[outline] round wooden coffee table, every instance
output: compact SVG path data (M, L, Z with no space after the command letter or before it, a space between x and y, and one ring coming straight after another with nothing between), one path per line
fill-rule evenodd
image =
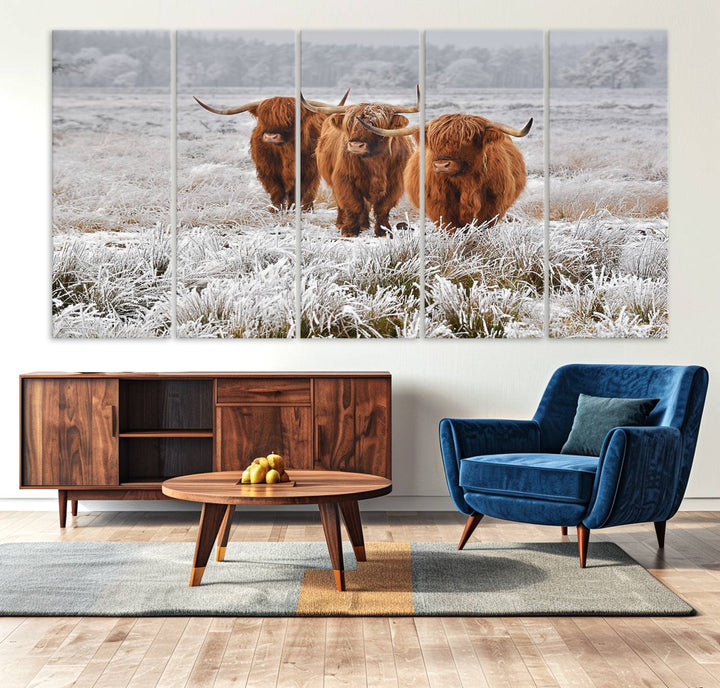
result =
M236 471L206 473L183 476L163 481L162 492L168 497L203 503L190 581L190 587L200 584L213 544L217 538L216 561L223 561L236 505L281 505L318 504L321 519L338 590L345 590L344 568L341 542L340 517L341 512L357 561L366 560L358 500L381 496L391 492L392 482L380 476L348 472L313 470L289 470L288 475L295 484L286 483L249 485L240 483L242 472Z

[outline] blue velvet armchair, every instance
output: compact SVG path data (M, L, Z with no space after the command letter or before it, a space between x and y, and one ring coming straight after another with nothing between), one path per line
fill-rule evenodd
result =
M463 548L484 515L520 522L561 526L564 535L568 526L577 526L580 565L585 568L590 530L640 522L654 522L659 548L664 546L666 521L677 512L685 491L693 459L708 382L708 372L699 366L617 365L572 365L557 369L550 380L532 421L503 420L443 419L440 424L441 453L451 498L459 511L468 516L458 549ZM571 431L580 393L598 397L651 398L660 399L647 418L647 426L613 427L605 438L599 457L559 453Z

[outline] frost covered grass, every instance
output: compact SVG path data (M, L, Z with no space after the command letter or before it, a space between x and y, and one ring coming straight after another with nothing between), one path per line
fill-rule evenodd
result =
M614 217L608 213L600 213L573 223L551 222L550 266L549 273L551 308L550 335L554 337L666 337L668 324L667 295L668 276L667 225L665 219L647 220L629 225L626 219Z
M549 278L550 300L550 335L556 337L667 337L668 324L667 299L668 272L667 169L667 94L665 89L569 89L551 89L550 212Z
M426 335L433 337L523 337L542 335L544 314L543 295L544 234L542 224L531 218L517 218L513 221L505 220L494 226L469 226L452 233L426 222Z
M153 230L140 233L109 232L81 233L63 233L55 236L52 284L53 337L105 338L139 338L168 336L170 329L170 233L159 225Z
M169 228L169 95L158 89L146 89L132 94L122 89L55 89L53 104L53 262L52 270L53 336L70 338L161 337L170 333L171 243Z
M302 254L302 337L416 337L420 331L420 240L417 231L410 229L397 229L381 240L368 231L355 239L341 239L337 230L306 225L303 231Z

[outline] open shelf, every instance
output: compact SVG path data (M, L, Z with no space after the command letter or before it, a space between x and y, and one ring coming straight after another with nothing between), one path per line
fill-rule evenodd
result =
M124 437L120 439L120 483L161 482L166 479L183 475L208 472L212 471L212 458L213 442L212 437L143 437Z
M213 426L213 380L191 379L122 379L119 388L119 430L121 436L137 432L157 431L206 430L211 433Z
M139 488L158 485L165 479L182 475L212 471L213 435L213 379L172 379L121 379L119 383L119 471L121 484Z

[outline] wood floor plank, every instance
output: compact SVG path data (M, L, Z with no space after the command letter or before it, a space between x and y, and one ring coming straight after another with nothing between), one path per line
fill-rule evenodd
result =
M172 653L157 683L157 688L174 688L185 685L192 671L198 654L211 624L211 619L203 617L190 618L184 628L183 632Z
M368 617L363 619L363 638L365 650L365 668L368 686L380 688L391 688L399 686L398 678L394 658L392 638L389 619L380 617Z
M327 623L325 618L290 618L288 621L278 675L277 684L278 688L312 688L323 685Z
M126 688L162 626L162 619L156 618L142 618L138 620L122 642L113 657L113 662L107 666L98 679L95 685L96 688Z
M397 676L400 685L414 688L425 687L429 686L426 670L414 622L411 617L390 618L390 629Z
M520 618L509 618L504 620L505 627L535 684L539 688L557 688L559 684L546 663L539 649L535 643L535 638L530 634Z
M489 684L483 671L482 665L476 654L466 628L463 618L459 617L451 617L442 619L443 626L461 684L465 688L488 688Z
M188 623L188 619L183 617L172 617L163 620L162 626L151 644L129 683L129 688L143 688L156 685L160 679Z
M248 686L256 688L276 687L288 622L286 618L271 618L263 619L259 636L255 648L247 682Z
M193 668L186 684L187 688L210 688L214 685L231 633L233 625L233 618L217 618L212 620L211 624L200 648Z
M559 684L563 686L571 686L581 688L594 688L594 683L585 670L582 663L576 656L575 648L566 644L556 627L558 619L530 618L523 618L522 622L528 628L528 632L536 638L536 644L541 653L546 664Z
M138 619L130 618L112 619L113 623L111 629L102 641L93 655L89 655L85 667L73 685L73 688L90 688L96 685L98 679L111 663L117 651L135 624Z
M442 623L438 623L438 619L430 617L417 617L414 621L426 670L428 681L431 687L444 688L462 688L462 683L457 671L455 660L443 627Z
M215 681L215 688L227 688L239 686L245 686L250 672L255 651L262 627L262 619L254 617L245 618L241 617L234 620L227 646L219 667Z
M658 675L668 687L679 687L700 685L717 687L718 681L704 667L697 664L692 657L658 626L649 623L644 619L622 618L613 621L613 628L625 641Z
M506 628L502 619L494 618L469 617L464 619L465 626L476 656L480 663L490 688L510 686L535 686L534 682L528 671L526 666Z
M358 617L341 618L335 617L327 619L324 667L324 688L334 688L363 687L367 686L362 618Z

